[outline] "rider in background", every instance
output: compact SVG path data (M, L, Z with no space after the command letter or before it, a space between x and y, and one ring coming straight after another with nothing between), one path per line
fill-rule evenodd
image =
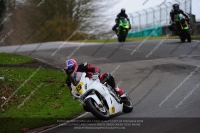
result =
M125 12L126 12L124 8L122 8L121 11L117 16L115 20L116 24L113 26L112 30L116 32L117 30L118 24L119 26L119 21L120 17L122 17L126 18L129 22L130 23L128 16ZM130 28L131 30L131 25Z
M107 82L107 84L111 86L113 90L114 89L120 96L125 92L121 89L117 87L119 86L116 85L114 77L109 73L106 73L100 74L100 69L98 67L94 66L92 66L86 62L84 63L82 63L78 65L76 61L74 59L71 59L67 60L64 64L63 68L68 76L66 79L66 83L70 89L70 91L72 90L71 86L71 82L69 77L72 76L74 78L76 78L77 72L85 72L87 77L94 80L98 78L99 78L101 83L103 84L103 83Z
M188 23L189 23L189 17L183 10L179 9L179 5L178 4L174 4L173 7L173 8L170 13L170 18L171 18L170 22L171 26L170 24L169 28L172 32L174 29L176 33L177 29L175 28L179 27L181 26L177 26L178 24L177 22L176 24L176 19L179 19L179 15L182 14L185 18Z

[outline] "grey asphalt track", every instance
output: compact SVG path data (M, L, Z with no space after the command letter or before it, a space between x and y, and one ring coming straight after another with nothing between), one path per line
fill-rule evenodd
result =
M61 67L65 60L69 58L73 58L79 62L87 62L100 68L102 72L112 72L118 84L128 93L132 100L134 105L134 109L131 113L125 114L122 113L111 118L110 124L104 125L101 130L99 126L82 125L84 126L70 124L60 125L42 132L47 133L78 133L99 132L97 133L105 132L142 133L192 133L199 133L200 131L200 81L200 42L196 41L182 43L178 40L174 39L175 40L165 40L163 43L159 43L163 40L153 40L144 42L139 49L138 46L143 41L128 42L124 43L92 44L83 45L77 44L67 44L52 56L52 55L62 43L58 42L53 44L43 45L33 52L31 45L24 50L18 51L16 53L41 59L57 67ZM78 119L83 120L87 123L87 120L94 124L91 120L97 120L91 113L87 113ZM12 52L14 49L5 51L5 47L0 47L0 52ZM134 49L138 50L131 55ZM122 125L117 125L117 123L121 123ZM97 122L98 124L104 122ZM107 127L107 129L103 129L103 128ZM112 127L114 129L108 129Z

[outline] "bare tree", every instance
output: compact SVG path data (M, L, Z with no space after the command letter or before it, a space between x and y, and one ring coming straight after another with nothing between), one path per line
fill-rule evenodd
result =
M5 0L0 0L0 32L2 30L3 26L3 18L5 11L6 7L5 4L6 4Z
M91 38L98 37L98 34L104 34L104 29L108 28L103 24L107 21L101 13L111 6L118 0L110 0L106 1L100 0L44 0L28 0L24 1L24 0L19 1L13 0L9 0L7 5L8 9L7 13L11 11L13 15L10 18L9 23L6 23L7 31L4 29L5 33L12 28L14 31L11 37L7 38L6 42L8 45L17 44L22 44L42 42L55 41L63 41L68 39L73 33L74 36L69 40L85 39L90 33L95 34Z

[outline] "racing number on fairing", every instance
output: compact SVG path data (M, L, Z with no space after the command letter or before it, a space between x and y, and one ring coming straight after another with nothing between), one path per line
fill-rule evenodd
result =
M76 88L76 89L78 92L82 89L82 85L80 84L78 84Z
M82 90L83 92L82 88L82 84L84 83L80 82L77 86L74 87L74 89L77 93L82 94Z

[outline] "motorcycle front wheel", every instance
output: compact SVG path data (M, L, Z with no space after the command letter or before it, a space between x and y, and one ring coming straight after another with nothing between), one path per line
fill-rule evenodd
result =
M122 31L121 36L122 42L125 42L126 40L126 35L127 35L126 31Z
M185 42L186 38L182 36L179 36L179 37L181 41L181 42Z
M121 38L119 36L118 38L118 42L122 42Z
M106 120L110 118L110 114L109 111L105 106L99 107L99 104L98 106L94 99L90 98L89 98L87 99L86 99L85 103L87 107L88 111L89 109L90 111L93 115L99 119Z
M186 30L185 32L187 39L188 42L191 42L191 36L189 30Z

